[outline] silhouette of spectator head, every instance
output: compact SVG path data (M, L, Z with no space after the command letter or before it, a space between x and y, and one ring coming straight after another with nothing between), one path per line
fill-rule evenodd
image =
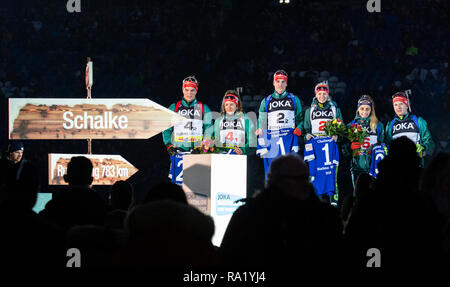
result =
M91 186L93 179L92 174L93 166L91 161L87 158L83 156L79 156L75 157L72 157L67 169L67 173L64 177L65 181L72 186Z
M312 185L309 181L309 172L307 167L303 160L296 154L291 153L279 157L272 161L267 177L266 186L267 190L275 190L304 200L309 198L313 195L314 189Z
M6 153L7 153L7 158L14 163L17 163L21 161L23 157L24 149L23 143L20 141L11 141L8 145Z
M150 189L145 196L144 203L147 203L159 200L171 200L185 204L188 204L187 200L186 195L182 188L176 184L169 182L163 182L157 184Z
M402 136L392 141L389 147L389 153L387 157L394 159L397 164L404 165L407 163L413 165L407 167L420 167L420 159L416 151L416 146L408 137Z
M111 189L110 198L110 203L113 209L128 210L130 207L133 200L133 188L131 184L129 182L120 180L121 181L117 181L112 185Z
M210 267L215 250L211 242L212 237L214 233L214 222L211 218L192 206L171 200L159 200L137 206L132 209L125 220L125 231L128 237L129 264L138 267L151 267L177 269L181 268Z
M410 193L413 191L417 191L421 174L420 159L416 151L416 146L411 140L404 136L393 140L389 148L389 152L385 159L380 162L379 167L380 172L377 178L377 190L383 193L389 193L391 197L394 196L400 196L404 193ZM397 192L392 193L393 189Z
M450 153L438 153L433 159L425 170L422 180L421 185L421 190L430 194L433 200L436 207L440 213L448 218L450 215Z

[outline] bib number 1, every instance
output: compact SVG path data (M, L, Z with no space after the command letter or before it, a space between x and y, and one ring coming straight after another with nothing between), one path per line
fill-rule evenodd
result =
M326 162L325 160L324 165L330 165L332 164L330 160L329 149L329 147L328 142L322 149L324 152L325 150L325 156Z
M286 154L284 144L282 138L279 138L278 142L277 140L277 145L281 146L280 147L281 155L285 155Z

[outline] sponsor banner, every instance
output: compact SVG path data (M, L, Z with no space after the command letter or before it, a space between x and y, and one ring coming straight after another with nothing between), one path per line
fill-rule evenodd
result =
M237 195L225 193L218 193L216 197L216 214L219 216L228 215L232 215L237 208L243 204L243 203L238 201L243 198L242 197Z

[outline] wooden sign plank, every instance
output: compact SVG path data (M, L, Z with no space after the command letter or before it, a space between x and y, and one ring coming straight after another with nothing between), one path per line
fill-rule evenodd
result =
M93 185L112 185L119 180L126 180L139 170L121 156L119 155L107 155L85 154L48 154L48 185L67 185L63 177L66 173L68 164L73 156L83 156L88 158L92 161L93 167L93 171L92 175L94 179Z
M39 98L34 99L18 98L9 98L9 139L144 139L149 138L180 122L185 120L183 117L148 99L85 99L79 98L75 99Z

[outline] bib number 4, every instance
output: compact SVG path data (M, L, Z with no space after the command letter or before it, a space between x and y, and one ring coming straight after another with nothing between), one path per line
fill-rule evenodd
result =
M237 141L237 138L234 138L233 133L234 132L230 132L226 135L225 140L226 140L230 142L235 141Z
M193 123L194 122L190 121L189 122L188 121L184 127L186 129L193 130Z

